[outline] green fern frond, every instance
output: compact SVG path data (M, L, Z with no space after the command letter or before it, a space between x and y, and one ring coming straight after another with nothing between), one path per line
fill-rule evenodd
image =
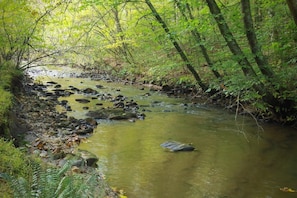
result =
M71 162L69 161L68 160L60 170L58 173L59 176L63 176L71 167Z
M67 197L76 198L90 198L105 197L105 183L100 179L98 174L95 170L91 173L87 175L85 174L68 174L67 171L69 171L72 163L68 162L60 169L49 168L44 170L39 164L35 164L31 167L33 168L31 179L32 180L28 181L23 178L15 178L7 174L3 173L0 174L0 178L6 180L10 184L11 188L14 193L14 198L69 198Z

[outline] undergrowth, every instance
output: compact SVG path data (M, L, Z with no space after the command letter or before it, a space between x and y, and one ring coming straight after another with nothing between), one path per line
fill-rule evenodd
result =
M33 198L37 197L44 198L69 198L67 197L76 198L86 198L93 197L91 198L104 197L105 195L105 185L99 175L95 170L90 174L81 174L75 173L71 171L71 163L69 162L59 169L53 168L43 168L37 163L33 163L33 171L30 180L26 179L22 177L18 177L12 176L6 173L0 174L0 178L1 178L8 182L10 186L13 193L13 197L18 198Z
M22 151L16 148L15 147L11 141L5 141L5 140L1 138L0 141L0 173L2 174L4 173L12 176L13 177L21 177L26 179L30 179L31 169L30 161L27 157ZM0 193L1 197L12 197L12 193L10 188L6 181L0 178Z

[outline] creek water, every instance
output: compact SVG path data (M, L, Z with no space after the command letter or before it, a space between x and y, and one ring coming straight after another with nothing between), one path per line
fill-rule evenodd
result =
M200 198L204 197L211 198L266 198L295 197L297 193L282 192L279 188L288 187L297 190L297 143L296 130L271 124L261 124L262 131L254 120L248 117L238 116L235 121L235 115L223 109L211 108L201 104L194 104L183 99L170 98L157 92L151 92L147 89L142 90L138 87L100 81L94 81L88 78L81 79L71 78L67 75L61 78L61 70L58 76L52 74L56 72L39 73L37 79L44 82L49 80L58 82L63 87L74 86L80 89L89 87L103 93L110 93L115 96L120 94L136 101L140 106L140 111L144 110L146 118L135 122L98 120L99 125L88 140L78 147L87 150L99 156L98 168L104 173L109 184L119 189L123 189L129 198ZM87 98L87 96L75 94L61 99L67 99L73 110L67 115L82 119L88 111L103 107L95 105L99 100L92 100L87 104L76 103L75 98ZM174 140L186 143L191 143L197 150L190 152L170 152L164 149L159 145L168 140ZM100 101L105 106L111 106L112 102ZM96 89L97 84L103 85L104 89ZM63 111L62 107L57 107L58 111ZM83 110L86 105L90 110ZM149 92L151 96L144 96Z

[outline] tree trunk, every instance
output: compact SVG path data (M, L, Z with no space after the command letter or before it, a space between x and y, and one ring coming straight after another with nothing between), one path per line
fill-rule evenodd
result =
M252 19L250 5L250 0L241 0L242 9L244 25L245 27L245 31L251 50L254 56L254 58L261 72L266 78L269 81L273 79L271 79L274 75L274 74L265 57L262 52L261 47L257 39Z
M217 23L222 35L223 35L231 52L236 56L241 58L238 58L238 62L241 66L241 68L246 76L249 76L257 78L257 76L251 65L246 58L240 48L232 34L219 8L214 0L206 0L208 4L210 10ZM271 90L267 89L262 82L258 80L252 87L262 96L263 101L269 104L271 112L273 112L277 118L281 118L285 117L289 115L288 109L292 109L296 103L290 99L284 100L280 100L274 96L271 92Z
M221 33L223 36L230 50L237 59L237 61L241 67L241 68L243 72L246 76L256 77L256 74L251 65L242 51L234 37L225 20L218 6L215 1L216 0L206 0L207 3L211 13L216 21Z
M221 75L217 71L213 69L213 63L210 58L207 51L206 47L202 44L202 40L200 34L196 28L192 30L191 31L191 32L193 36L198 44L205 59L208 65L208 66L216 77L220 79L221 77ZM181 13L187 22L188 20L189 22L188 18L185 13L184 9L183 9L179 0L175 0L175 2ZM188 4L186 6L189 16L189 17L192 21L194 18L191 12L191 10Z
M119 36L121 44L121 47L119 49L122 53L126 61L131 64L133 62L134 62L132 54L130 52L126 42L125 43L125 38L123 34L123 30L120 22L118 10L116 7L112 9L113 14L114 14L116 26L116 32L121 36ZM116 37L116 42L118 42ZM130 60L131 58L131 62Z
M178 43L172 35L167 25L161 17L150 1L151 0L145 0L146 3L159 23L163 26L162 27L169 37L170 40L176 49L183 61L185 62L186 66L188 69L192 74L199 85L202 89L204 91L206 91L208 87L202 82L202 80L199 75L194 68L190 63L190 62L186 55Z
M294 19L296 25L297 27L297 1L295 0L286 0L291 13Z

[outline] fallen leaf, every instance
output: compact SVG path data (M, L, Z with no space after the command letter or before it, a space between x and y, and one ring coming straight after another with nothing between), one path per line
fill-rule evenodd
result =
M284 192L289 192L293 193L297 191L296 190L286 187L280 188L280 190Z

